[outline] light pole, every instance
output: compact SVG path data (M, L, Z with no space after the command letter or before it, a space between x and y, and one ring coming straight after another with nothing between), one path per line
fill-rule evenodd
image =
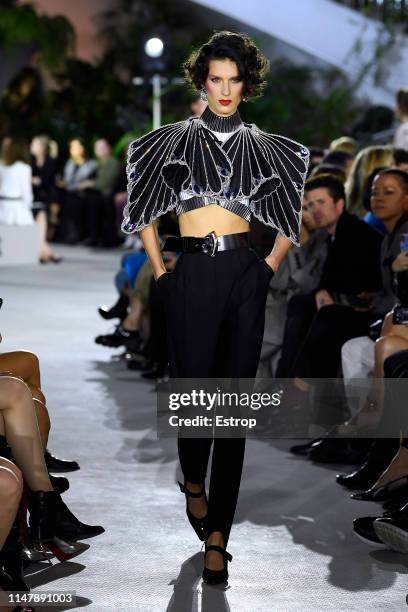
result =
M161 78L160 74L156 73L152 75L153 97L153 129L157 129L161 124ZM153 37L146 41L144 49L147 56L154 59L160 58L163 53L164 47L163 41L157 37Z

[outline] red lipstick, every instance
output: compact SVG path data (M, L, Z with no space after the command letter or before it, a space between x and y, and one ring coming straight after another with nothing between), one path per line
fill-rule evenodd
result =
M224 105L222 106L226 106L229 105L232 101L230 100L222 99L218 101L220 102L220 104Z

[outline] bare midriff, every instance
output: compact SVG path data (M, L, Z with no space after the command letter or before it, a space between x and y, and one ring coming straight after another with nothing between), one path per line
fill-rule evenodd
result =
M179 227L181 236L195 236L202 237L213 231L219 236L236 233L249 232L250 228L250 223L241 217L217 204L208 204L206 206L183 213L178 216Z

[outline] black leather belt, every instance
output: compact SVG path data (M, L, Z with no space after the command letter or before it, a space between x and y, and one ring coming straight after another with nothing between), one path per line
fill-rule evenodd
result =
M249 247L249 232L236 233L232 234L224 235L217 237L214 231L203 237L188 236L176 237L168 237L161 251L167 251L186 252L190 253L195 252L203 252L213 258L218 251L223 251L246 246Z

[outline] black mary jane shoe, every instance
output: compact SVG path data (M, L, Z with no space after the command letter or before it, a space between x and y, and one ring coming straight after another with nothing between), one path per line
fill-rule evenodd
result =
M185 483L184 485L178 480L180 491L186 495L186 513L189 521L194 530L201 541L205 541L207 534L207 515L201 518L195 517L191 512L188 507L188 497L198 498L204 495L208 508L208 502L205 490L205 486L204 483L200 492L192 492L186 488Z
M213 584L211 585L227 583L228 577L227 562L232 560L233 556L220 546L216 545L206 545L205 550L204 561L205 559L205 555L210 551L214 551L218 552L223 556L224 560L224 568L221 570L212 570L206 567L204 567L202 575L203 581L207 584Z

